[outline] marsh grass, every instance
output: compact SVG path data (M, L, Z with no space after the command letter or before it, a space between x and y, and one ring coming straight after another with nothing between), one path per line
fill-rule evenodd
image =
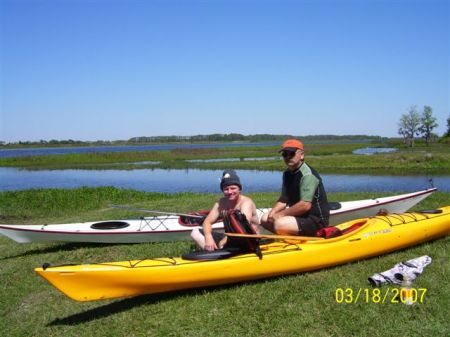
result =
M0 236L0 299L0 335L11 337L51 336L108 336L112 337L133 336L356 336L448 336L448 310L450 303L450 266L448 254L449 237L379 257L313 272L233 285L106 301L79 303L71 300L33 273L33 269L46 261L54 264L100 262L167 256L178 256L194 248L191 242L180 242L144 244L85 244L79 243L19 244ZM85 188L74 190L39 190L0 193L0 214L18 224L25 218L27 223L64 222L138 216L137 214L108 208L110 202L162 210L183 212L209 208L218 196L187 193L173 195L106 188ZM372 300L355 303L337 303L335 295L338 288L351 289L371 289L366 279L374 273L386 270L401 261L427 254L433 258L433 262L415 282L413 286L427 288L424 303L407 306L400 303L377 303ZM416 206L416 210L434 208L449 204L450 193L437 192ZM378 193L329 193L329 199L342 201L387 195ZM251 195L259 206L266 207L272 205L277 193L256 193Z
M243 160L248 158L276 157L278 148L273 146L256 146L254 147L229 147L209 149L185 149L166 151L143 151L108 153L71 154L63 155L39 156L9 158L0 158L0 166L7 167L17 167L31 169L67 169L71 168L88 169L127 169L150 168L179 169L191 168L208 169L222 169L226 168L268 170L275 170L280 171L285 168L281 159L258 161ZM447 174L450 170L450 147L445 144L433 144L429 146L417 146L411 149L397 144L399 151L394 153L378 154L369 156L352 154L353 150L368 146L367 142L363 144L353 143L349 144L309 144L306 148L306 161L323 173L362 173L417 174L422 173ZM240 161L226 162L201 162L193 163L186 160L207 159L221 159L233 158ZM373 147L384 147L390 145L383 142L383 144L369 144Z

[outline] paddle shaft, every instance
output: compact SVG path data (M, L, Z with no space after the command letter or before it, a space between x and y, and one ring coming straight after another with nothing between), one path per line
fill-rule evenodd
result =
M109 207L123 209L137 211L143 212L156 214L169 215L182 216L194 218L204 218L204 216L198 215L187 214L181 213L176 213L159 211L144 209L131 207L127 206L119 205L115 205L111 204L113 205L109 205Z
M283 235L265 234L249 234L229 233L225 233L227 236L236 237L252 238L257 239L263 238L274 239L281 239L279 240L286 239L304 241L316 241L323 240L325 239L320 237L298 236Z

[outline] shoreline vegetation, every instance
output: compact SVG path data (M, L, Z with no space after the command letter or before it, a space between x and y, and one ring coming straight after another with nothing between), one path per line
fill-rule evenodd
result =
M377 136L359 135L345 135L341 136L335 135L317 135L303 136L281 135L262 134L250 135L245 135L234 133L228 134L215 134L187 136L151 136L133 137L127 140L112 140L82 141L69 139L67 140L57 140L23 141L8 143L0 141L0 148L52 147L91 146L124 146L170 144L178 143L183 144L222 143L241 143L282 142L288 138L299 138L308 143L321 142L341 142L345 143L352 142L378 142L387 141L389 138Z
M242 169L282 171L284 167L278 153L279 146L246 146L244 147L229 147L186 149L141 151L119 152L91 153L0 158L0 167L14 167L32 170L49 169L139 169L150 168L173 169L223 169L227 168ZM400 140L384 142L305 143L306 153L306 161L322 173L369 174L448 174L450 170L450 145L443 143L434 143L428 146L423 143L418 143L414 148L406 147ZM397 148L396 152L367 155L353 154L352 151L366 147L383 148Z
M194 245L191 241L159 243L123 244L43 243L20 244L0 235L2 270L1 274L0 332L9 337L36 336L108 336L113 337L130 336L315 336L319 331L319 336L443 336L448 332L449 282L444 282L450 270L448 255L449 237L376 257L322 270L224 286L181 291L114 300L81 303L72 301L34 273L33 269L46 262L52 265L94 263L175 256L194 250ZM73 190L55 189L44 189L13 192L0 192L0 206L1 222L44 223L65 223L97 219L137 217L141 215L134 212L107 208L110 203L125 204L158 210L183 212L210 208L212 201L219 195L186 193L170 194L143 192L106 187L102 188L82 188ZM396 263L428 254L434 260L414 282L414 288L427 289L424 298L412 306L402 304L390 295L399 287L392 284L373 289L366 279L375 273L391 269ZM448 204L450 193L436 192L413 208L417 210L437 208ZM352 200L388 195L384 193L359 193L329 193L330 201ZM370 296L344 303L336 300L338 289L347 292L352 290L355 297L359 289ZM250 193L259 208L274 203L277 193ZM388 296L386 301L376 295L375 289ZM236 319L244 314L246 319ZM422 319L411 319L412 315Z

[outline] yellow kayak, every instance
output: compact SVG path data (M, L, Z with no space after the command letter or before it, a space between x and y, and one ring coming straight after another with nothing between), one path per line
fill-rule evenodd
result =
M196 253L174 258L170 257L129 261L76 265L50 266L46 265L34 270L41 276L69 297L78 301L88 301L126 297L185 289L211 286L234 283L288 274L310 271L379 255L445 236L450 232L450 206L436 210L419 212L412 212L367 218L352 221L336 226L346 234L328 239L307 241L303 236L298 239L292 238L261 245L262 259L253 253L237 255L213 260L192 260ZM215 256L219 252L212 252L211 257Z

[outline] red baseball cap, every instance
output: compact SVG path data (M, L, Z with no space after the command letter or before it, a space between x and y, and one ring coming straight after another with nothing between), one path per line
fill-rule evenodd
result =
M284 150L295 151L299 149L302 150L304 150L304 146L302 142L296 139L289 139L285 141L284 142L280 151L278 152L282 152Z

